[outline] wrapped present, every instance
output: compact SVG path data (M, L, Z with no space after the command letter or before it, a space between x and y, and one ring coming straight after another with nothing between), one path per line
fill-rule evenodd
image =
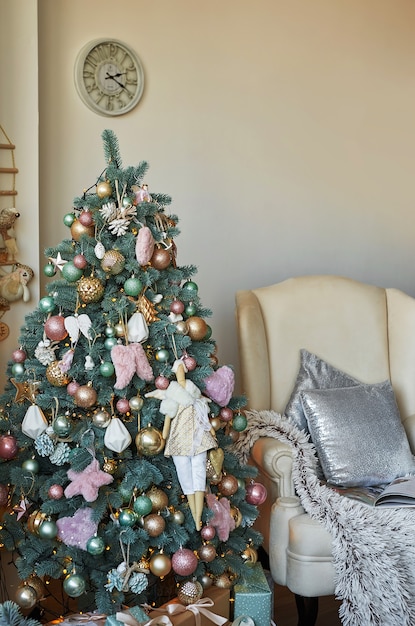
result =
M230 594L229 590L216 587L212 587L204 591L203 598L190 605L185 606L176 598L149 613L149 620L154 619L152 626L157 624L157 618L163 617L167 617L173 626L222 626L229 624ZM159 624L169 624L165 620Z
M46 626L104 626L107 617L105 614L96 612L90 613L86 612L84 613L75 613L67 615L51 621L47 622Z
M273 595L261 564L259 562L246 564L247 570L247 575L244 582L237 583L234 587L234 620L243 616L249 616L254 622L256 626L268 626L272 623L273 609Z
M143 624L147 624L149 620L148 614L139 606L132 606L134 607L129 607L122 611L116 613L116 614L107 616L104 626L140 626Z

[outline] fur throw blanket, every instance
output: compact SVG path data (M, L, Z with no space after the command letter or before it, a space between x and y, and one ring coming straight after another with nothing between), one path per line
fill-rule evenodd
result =
M380 508L370 506L343 496L320 482L315 472L316 462L315 448L305 433L290 423L287 419L272 411L247 411L248 426L233 447L235 452L242 462L246 462L251 448L259 437L273 437L289 445L293 454L293 478L296 491L306 512L314 519L319 521L331 534L333 539L333 563L335 571L335 594L342 602L339 613L343 625L348 626L415 626L415 508Z

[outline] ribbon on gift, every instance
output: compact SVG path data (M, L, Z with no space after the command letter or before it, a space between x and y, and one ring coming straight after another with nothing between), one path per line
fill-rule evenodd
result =
M72 614L67 617L61 622L61 626L63 626L66 624L70 624L74 626L76 624L84 624L98 622L106 619L106 614L100 613L80 613L78 614Z
M145 622L144 624L136 619L128 612L116 612L115 616L117 621L121 622L127 626L173 626L172 622L167 615L163 615L159 617L157 617Z
M227 619L212 612L209 608L213 607L215 602L210 598L202 598L195 603L186 606L176 603L172 603L166 604L164 608L157 608L152 610L155 611L172 616L181 614L188 610L193 613L195 617L195 626L201 626L201 615L204 615L208 619L218 626L221 626L227 622Z

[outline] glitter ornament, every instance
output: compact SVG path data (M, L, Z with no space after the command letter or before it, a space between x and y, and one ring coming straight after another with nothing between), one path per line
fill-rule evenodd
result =
M207 330L207 325L205 321L200 317L196 316L192 316L187 319L186 323L188 329L188 333L191 339L195 341L201 341L205 337Z
M87 277L83 276L80 280L77 285L77 289L80 299L86 304L100 301L104 294L104 286L102 282L97 278L92 276Z
M118 250L110 249L112 250L106 251L101 261L101 266L104 271L112 275L116 275L122 272L124 268L125 262L125 258Z
M68 384L70 379L62 370L60 366L60 362L55 360L48 365L46 369L46 377L49 383L54 386L58 387L62 387Z
M75 267L82 270L86 268L87 264L87 260L83 254L78 254L76 255L75 255L72 262Z
M233 475L229 474L225 474L222 478L218 485L219 490L222 495L228 497L236 493L238 489L238 481Z
M171 302L170 307L170 311L175 314L178 315L182 314L184 312L185 306L183 302L179 300L176 299Z
M74 381L72 381L68 383L67 387L67 391L68 395L73 396L74 396L76 392L79 387L80 386L78 382Z
M12 434L0 435L0 459L9 460L14 458L17 454L19 449L18 447L16 438Z
M143 494L135 498L133 505L133 508L137 515L143 517L151 513L152 511L153 504L149 497Z
M134 297L138 295L141 291L143 287L142 282L137 278L133 276L126 280L124 284L124 290L127 295L130 296Z
M78 217L78 219L83 226L91 226L94 222L92 213L88 210L84 210L82 211L81 211Z
M149 491L146 492L146 495L150 500L152 504L152 512L160 512L163 508L167 507L169 502L167 494L161 489L156 487L152 487Z
M219 415L221 420L227 422L231 421L233 417L233 410L228 407L221 407Z
M198 551L198 555L201 561L207 562L207 563L211 562L215 559L217 555L215 546L211 544L207 543L199 547Z
M165 529L165 522L164 518L160 515L156 514L149 514L144 518L143 525L144 529L150 537L156 537L160 535Z
M77 574L70 574L64 579L63 584L63 589L68 596L74 598L81 596L85 592L86 588L86 583L85 579L81 576Z
M187 355L183 357L183 362L185 366L188 371L193 371L196 367L197 366L197 362L195 358L191 356Z
M58 484L54 484L50 486L48 490L48 497L54 500L58 500L62 498L63 496L64 491L62 486Z
M216 533L215 529L212 525L208 525L203 527L202 528L200 532L201 536L205 541L209 541L213 539L215 537Z
M226 573L224 573L215 578L215 586L216 586L223 589L230 589L233 585L231 577Z
M163 375L158 375L160 376L157 376L154 382L157 389L164 390L166 390L169 385L170 381L167 377Z
M190 294L194 294L194 295L198 293L198 285L193 281L186 281L183 285L182 287L186 292Z
M202 598L204 588L200 582L196 581L184 581L178 586L177 596L180 603L186 606L190 605L195 603Z
M22 363L26 360L27 356L25 351L21 348L16 350L12 352L12 358L15 363Z
M81 278L83 274L83 270L76 267L73 262L67 262L62 268L62 275L68 283L73 283L77 281Z
M245 415L241 414L238 414L234 416L232 423L232 427L235 431L240 432L244 431L246 429L247 425L247 419Z
M97 396L97 391L93 388L91 382L86 385L81 385L76 391L74 395L74 400L77 407L84 408L89 408L96 404Z
M181 548L173 554L171 561L172 561L172 567L175 573L182 576L188 576L192 574L196 569L198 564L198 559L194 552L187 548Z
M46 335L50 340L55 341L60 341L64 339L69 335L65 327L64 317L60 315L50 316L46 321L44 325L44 330Z
M117 402L116 404L116 408L118 412L122 414L126 414L129 411L130 407L128 399L124 398L120 398Z

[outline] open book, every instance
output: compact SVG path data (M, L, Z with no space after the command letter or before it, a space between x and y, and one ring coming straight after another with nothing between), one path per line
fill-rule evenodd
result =
M395 479L393 482L386 486L366 487L332 488L340 494L353 499L358 500L372 506L405 507L415 507L415 476L408 476Z

